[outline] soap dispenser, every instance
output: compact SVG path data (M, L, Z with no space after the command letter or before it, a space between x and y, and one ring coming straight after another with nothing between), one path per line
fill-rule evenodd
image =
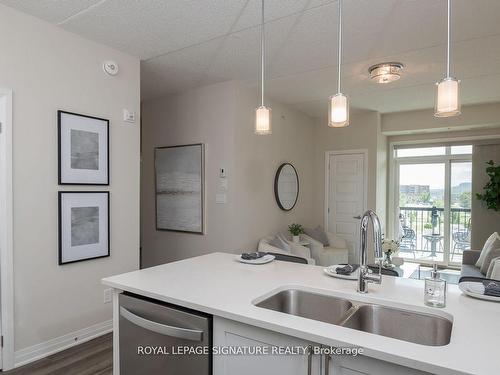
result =
M440 278L437 268L437 264L434 264L431 273L430 277L425 279L424 302L427 305L433 307L439 307L441 308L446 306L446 294L447 288L446 281Z

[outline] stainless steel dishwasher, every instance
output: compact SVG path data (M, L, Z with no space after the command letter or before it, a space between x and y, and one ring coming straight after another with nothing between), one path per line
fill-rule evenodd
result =
M154 375L158 374L171 375L212 375L212 316L130 294L119 295L119 339L120 375L138 375L143 374Z

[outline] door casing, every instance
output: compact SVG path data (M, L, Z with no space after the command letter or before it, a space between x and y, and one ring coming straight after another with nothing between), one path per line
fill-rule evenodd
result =
M367 210L368 182L368 149L353 149L351 150L327 151L325 153L325 189L324 222L324 227L327 231L329 227L329 218L330 196L330 160L331 156L341 155L345 155L362 154L364 159L363 172L364 178L363 191L364 189L362 209L363 213ZM357 255L358 250L354 243L353 246L353 254L350 255L357 259L358 253Z

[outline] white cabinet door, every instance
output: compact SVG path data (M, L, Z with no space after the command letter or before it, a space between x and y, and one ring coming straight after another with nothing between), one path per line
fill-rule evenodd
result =
M214 354L213 361L213 375L276 375L280 374L293 375L320 375L320 365L319 356L309 356L306 349L312 343L292 337L255 327L220 318L214 316L213 343L215 351L225 349L237 348L254 350L250 348L266 348L270 354L258 355L247 354L239 355ZM290 355L282 354L273 354L273 347L275 352L279 348L293 348L297 349L297 354Z
M429 373L401 366L387 362L359 355L355 357L347 356L333 356L329 361L329 366L328 364L329 371L324 375L430 375Z

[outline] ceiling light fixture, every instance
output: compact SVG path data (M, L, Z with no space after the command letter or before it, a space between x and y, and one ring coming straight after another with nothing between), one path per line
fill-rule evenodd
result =
M338 20L339 24L338 37L338 80L337 93L329 97L328 124L329 127L345 127L349 125L349 100L347 96L341 93L341 70L342 48L342 0L338 0Z
M402 70L405 66L401 63L397 62L385 62L383 63L375 64L368 69L370 75L370 79L375 82L383 84L393 82L400 79Z
M460 81L450 76L450 46L451 24L451 0L447 0L447 66L446 77L437 83L436 84L436 95L435 110L434 117L446 117L457 116L461 114L460 93Z
M271 108L265 106L264 103L265 65L265 36L264 13L264 0L262 0L261 5L261 14L262 18L261 21L261 105L256 109L255 128L254 132L258 135L267 135L272 134L271 123L271 119L272 115Z

